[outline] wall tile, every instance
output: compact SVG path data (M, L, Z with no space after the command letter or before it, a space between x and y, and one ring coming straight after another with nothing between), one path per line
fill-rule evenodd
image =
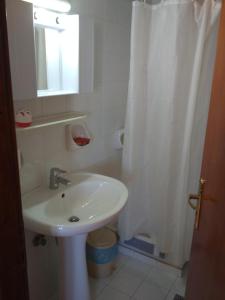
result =
M94 32L95 37L94 54L94 83L95 89L103 80L103 59L104 43L103 45L104 39L104 32L105 22L101 21L96 21L95 19Z
M128 0L116 0L112 1L110 0L106 0L105 11L105 20L106 20L115 24L119 24L123 26L130 26L131 20L131 15L132 1Z
M130 35L129 31L127 27L122 27L121 25L110 23L105 23L104 29L103 50L103 82L107 82L126 81L128 80L129 66L129 45Z
M87 15L92 16L96 18L104 18L105 6L105 0L72 0L71 2L72 6L72 10L71 8L72 13L76 13L83 15Z
M35 99L33 100L15 101L14 104L14 109L15 113L19 110L23 109L27 109L31 111L33 116L36 117L38 117L42 115L43 114L42 101L41 103L40 99Z
M65 112L66 110L66 97L64 96L58 96L56 97L50 97L41 99L40 101L42 101L43 113L43 115L57 114L58 113Z
M35 248L32 243L33 238L35 237L35 233L30 232L26 230L26 244L28 267L30 299L34 300L48 299L56 289L58 284L56 280L49 280L52 276L53 271L56 275L57 273L56 269L51 265L49 257L49 250L50 250L53 242L55 246L55 241L52 237L47 239L48 243L45 247L40 246ZM54 253L51 250L51 257Z

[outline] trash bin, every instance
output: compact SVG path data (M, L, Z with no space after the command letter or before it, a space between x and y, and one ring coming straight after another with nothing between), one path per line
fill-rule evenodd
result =
M118 247L116 234L112 231L106 228L103 228L89 233L86 246L87 262L88 271L89 275L96 278L100 278L108 276L116 269L116 260L118 253Z

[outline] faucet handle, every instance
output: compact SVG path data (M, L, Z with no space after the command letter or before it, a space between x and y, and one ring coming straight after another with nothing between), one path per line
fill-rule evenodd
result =
M50 169L50 179L49 188L52 189L57 189L59 185L60 179L61 181L64 179L59 176L59 175L63 173L67 173L66 171L56 167L54 167Z

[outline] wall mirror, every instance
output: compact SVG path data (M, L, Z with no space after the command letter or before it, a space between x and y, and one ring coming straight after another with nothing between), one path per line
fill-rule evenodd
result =
M79 93L79 15L64 15L52 12L44 9L34 8L34 30L35 52L37 91L39 97L43 96L65 94Z
M14 100L27 100L49 96L92 92L94 87L94 21L89 17L54 12L50 10L34 6L32 3L19 0L7 0L7 21L9 44L10 60L13 94Z

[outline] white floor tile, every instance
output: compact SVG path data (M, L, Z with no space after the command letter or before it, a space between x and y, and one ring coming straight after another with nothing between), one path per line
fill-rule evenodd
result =
M132 299L137 300L164 300L167 294L167 291L154 284L148 280L145 280L135 293Z
M109 285L113 288L122 292L130 296L132 296L137 288L139 287L143 280L143 279L138 276L138 274L130 273L129 272L129 271L121 269L112 279Z
M174 284L177 278L177 274L176 276L173 272L170 272L167 270L162 269L164 268L152 267L148 275L148 279L153 283L169 291Z
M184 297L186 282L185 278L178 277L177 272L174 272L173 268L159 263L153 264L146 264L137 259L119 254L117 264L117 269L111 276L100 279L89 278L91 294L91 300L126 300L130 299L137 300L173 300L175 295L178 294Z
M171 266L158 261L155 261L155 267L162 271L166 272L167 273L173 274L175 277L179 277L181 274L181 270L173 267Z
M149 273L152 266L151 266L140 261L136 260L132 258L129 258L125 264L121 267L121 270L125 271L130 274L137 276L142 279L145 279Z
M186 278L179 277L181 278L177 278L173 286L172 285L172 289L176 290L178 294L179 293L182 296L184 296L186 287Z
M117 269L119 269L123 266L129 261L129 257L126 256L120 253L119 253L116 261Z
M89 281L91 297L92 299L96 299L96 298L102 291L106 286L108 282L107 283L107 279L96 279L89 277Z
M96 279L90 278L91 300L125 300L129 299L138 300L173 300L175 294L184 295L186 282L185 279L178 277L177 272L175 272L173 268L160 263L152 264L146 264L136 259L120 254L117 261L117 270L109 277L101 279Z
M120 292L116 290L111 287L107 286L100 295L97 299L98 300L129 300L130 298L130 297L121 292Z

